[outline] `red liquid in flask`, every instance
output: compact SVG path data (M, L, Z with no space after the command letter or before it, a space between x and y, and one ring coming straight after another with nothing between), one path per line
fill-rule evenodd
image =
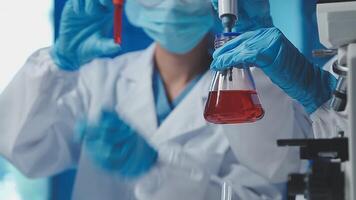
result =
M210 91L204 114L205 119L211 123L220 124L227 124L242 123L253 122L257 121L263 117L264 111L259 101L256 91L246 90L227 90L223 91Z

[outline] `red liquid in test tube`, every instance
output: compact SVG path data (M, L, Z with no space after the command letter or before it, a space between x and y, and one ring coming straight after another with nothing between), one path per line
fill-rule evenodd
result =
M254 122L262 118L264 114L264 111L259 101L256 91L244 90L227 90L223 91L210 91L204 114L205 119L211 123L220 124L228 124L239 123Z
M123 12L123 8L124 0L113 0L114 8L114 37L115 43L120 44L121 44L122 40L122 24Z

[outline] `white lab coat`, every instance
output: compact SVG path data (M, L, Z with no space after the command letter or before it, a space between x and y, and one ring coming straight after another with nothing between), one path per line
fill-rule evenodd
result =
M233 125L226 126L209 124L202 117L212 75L208 71L185 98L158 128L157 126L151 80L152 74L154 45L143 51L132 53L112 59L97 59L86 65L78 72L68 72L59 70L50 57L48 49L42 49L33 54L0 97L0 153L29 177L43 177L52 175L67 169L77 167L78 171L75 182L73 200L147 199L180 200L219 199L220 186L216 182L228 181L232 185L237 199L251 200L258 199L282 199L283 189L279 186L286 181L288 173L299 170L301 164L298 158L298 150L291 148L277 148L276 140L282 138L304 137L312 132L310 121L301 108L269 80L261 71L254 69L253 74L266 114L263 119L253 124ZM137 180L128 181L100 169L91 161L81 144L74 142L74 128L77 121L86 117L94 121L103 107L115 109L126 121L140 132L160 153L160 163L146 176Z
M314 136L317 138L330 138L337 137L339 131L343 131L347 134L347 116L348 116L346 111L340 112L336 112L332 109L331 109L329 105L331 103L328 101L313 113L311 115L311 119L313 123L312 122ZM336 55L334 58L333 58L323 66L323 69L332 73L335 77L339 77L335 74L332 69L332 65L337 59Z
M311 115L314 137L317 138L329 138L338 137L339 132L342 131L347 134L348 127L347 122L348 116L346 111L340 112L336 112L330 108L329 103L330 102L327 102Z

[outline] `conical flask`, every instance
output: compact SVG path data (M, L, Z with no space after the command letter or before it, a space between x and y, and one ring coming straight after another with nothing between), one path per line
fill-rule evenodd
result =
M207 121L216 124L230 124L254 122L260 120L264 115L264 111L260 102L251 73L249 66L243 66L240 68L232 67L228 70L215 72L210 89L208 98L205 109L204 116ZM215 48L219 48L227 42L240 34L236 33L224 33L216 36L215 43Z

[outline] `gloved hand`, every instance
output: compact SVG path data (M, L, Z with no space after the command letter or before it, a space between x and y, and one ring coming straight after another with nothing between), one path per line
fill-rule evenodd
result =
M149 171L157 162L158 154L155 149L149 145L147 141L121 119L115 112L103 111L99 120L95 125L90 125L84 122L79 124L77 131L84 141L84 144L90 156L95 163L104 169L110 172L116 172L120 175L127 178L135 178Z
M329 73L316 66L312 65L284 35L276 28L264 28L255 31L247 32L230 41L220 48L215 51L213 57L214 59L211 65L212 70L224 70L230 67L240 67L246 65L252 65L260 68L272 81L282 89L291 97L295 99L301 103L309 114L313 112L324 103L331 98L332 91L336 86L336 78Z
M259 28L264 28L271 27L273 24L272 19L270 13L270 9L269 0L238 0L238 4L239 18L235 27L235 32L243 32L248 31L255 30ZM216 10L218 9L218 0L211 0L213 5Z
M112 0L68 0L64 8L60 25L60 29L59 36L51 51L51 55L55 62L61 69L73 71L78 69L82 65L89 62L95 58L98 57L110 56L119 52L121 48L119 45L115 44L112 38L113 14L113 7Z

